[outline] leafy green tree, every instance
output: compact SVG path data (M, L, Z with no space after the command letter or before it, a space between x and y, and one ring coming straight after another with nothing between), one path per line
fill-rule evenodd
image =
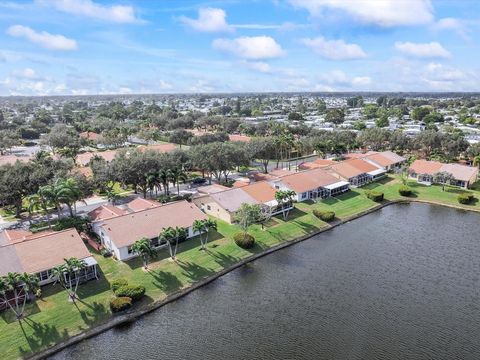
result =
M236 212L234 216L234 219L242 230L245 235L247 234L249 226L256 222L260 220L261 216L261 207L257 204L253 204L243 203L240 207Z
M281 207L282 213L284 220L286 220L290 211L294 197L296 196L296 192L289 190L279 190L275 192L275 198L278 203Z
M431 110L429 107L417 107L412 111L411 115L412 119L419 121L422 121L426 115L430 114Z
M4 304L6 304L15 314L17 320L20 321L23 317L25 313L25 307L30 293L35 291L38 287L39 280L37 276L26 273L21 274L13 272L9 272L6 276L0 277L0 298ZM7 298L9 293L13 293L14 297L15 307L11 304L11 299ZM23 297L22 301L19 300Z
M442 184L442 191L445 191L445 185L450 183L454 178L452 174L448 172L444 171L442 171L434 174L433 173L433 178L434 182Z
M343 109L328 109L326 113L325 120L326 121L337 125L343 123L345 118L345 114Z
M253 138L248 144L249 151L251 152L251 156L253 159L257 159L262 163L264 174L268 173L268 166L270 161L275 158L276 152L276 148L274 140L271 138Z

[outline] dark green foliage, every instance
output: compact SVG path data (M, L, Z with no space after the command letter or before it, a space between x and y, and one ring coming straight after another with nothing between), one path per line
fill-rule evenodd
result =
M113 313L121 312L122 311L126 310L132 306L132 299L128 297L119 297L112 299L110 302L110 308Z
M399 188L399 194L407 197L412 195L412 191L411 188L405 185L401 185Z
M318 218L322 220L322 221L329 222L335 219L335 212L331 211L323 211L315 209L314 211L313 209L313 214Z
M128 284L127 280L123 278L120 278L113 281L112 280L111 287L112 291L116 291L121 287L128 285Z
M234 240L236 244L240 247L244 249L249 249L253 247L255 243L255 238L252 236L246 233L236 233L234 236Z
M132 301L137 301L141 299L145 294L145 287L141 285L125 285L120 287L115 291L115 295L118 297L128 297L132 299Z
M471 204L474 200L475 198L473 194L471 193L462 193L458 195L457 199L459 203L464 204Z
M371 200L376 202L380 202L383 201L384 197L384 193L378 191L373 190L366 192L366 196Z
M77 216L78 217L73 217L63 218L59 219L57 223L54 225L53 230L57 231L66 230L64 229L74 228L78 231L83 233L86 229L86 225L88 224L88 220L84 218Z

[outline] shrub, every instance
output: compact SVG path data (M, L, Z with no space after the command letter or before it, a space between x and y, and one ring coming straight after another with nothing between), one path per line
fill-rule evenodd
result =
M117 297L128 297L132 299L132 301L137 301L141 299L145 294L145 287L141 285L125 285L120 287L115 291L114 292Z
M329 222L335 219L335 212L331 211L323 211L315 209L314 211L313 209L313 214L318 218L322 220L322 221Z
M61 231L66 229L73 228L80 232L85 232L88 228L87 224L90 222L87 219L77 216L73 217L68 217L59 219L55 225L53 226L53 230L57 231Z
M132 306L132 299L128 297L119 297L112 299L110 302L110 308L113 313L121 312L122 311L126 310Z
M472 203L475 198L473 194L471 193L462 193L458 195L457 199L459 203L464 204L468 204Z
M112 252L108 249L102 249L101 254L102 256L106 258L112 256Z
M121 287L128 285L128 283L126 279L120 278L119 279L113 280L111 284L111 289L115 292Z
M405 185L401 185L398 190L400 195L405 196L407 197L412 195L412 191L411 188Z
M255 238L252 236L248 234L242 233L236 233L234 236L234 240L236 244L240 247L244 249L248 249L253 247L255 243Z
M366 193L367 197L368 198L372 200L372 201L379 202L383 201L384 197L384 193L379 191L371 190Z

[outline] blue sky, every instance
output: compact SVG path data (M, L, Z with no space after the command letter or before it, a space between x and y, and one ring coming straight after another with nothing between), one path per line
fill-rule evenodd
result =
M267 91L480 91L480 66L478 61L480 32L480 1L470 0L297 0L152 1L49 0L17 1L0 1L0 95L54 95L136 93L256 92Z

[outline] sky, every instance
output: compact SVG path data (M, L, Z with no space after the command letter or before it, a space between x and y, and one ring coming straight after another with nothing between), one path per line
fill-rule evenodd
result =
M480 0L260 0L184 1L164 0L150 1L52 0L8 1L0 0L0 95L76 95L107 94L320 91L480 91L480 46Z

